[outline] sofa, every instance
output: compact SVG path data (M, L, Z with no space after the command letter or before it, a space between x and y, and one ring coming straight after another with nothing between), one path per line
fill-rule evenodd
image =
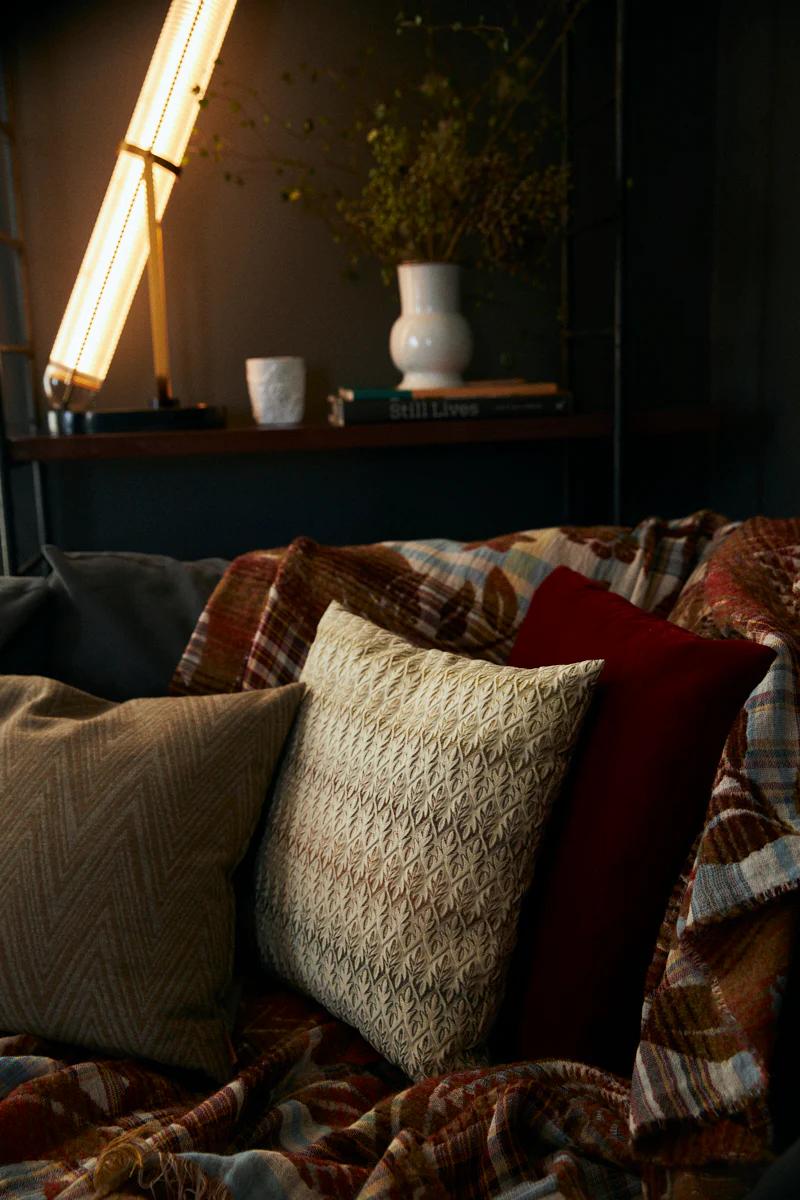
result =
M99 1034L120 986L96 971L94 948L120 933L108 911L79 913L82 952L50 969L62 947L40 945L42 920L0 954L0 1194L12 1196L264 1196L764 1197L797 1194L796 1020L798 963L794 953L800 856L798 708L798 521L755 519L736 524L705 510L680 520L647 519L634 527L529 530L467 545L440 539L331 548L300 537L288 547L190 564L150 555L73 554L45 547L48 575L0 582L0 803L12 834L16 786L49 800L24 836L32 875L47 850L32 844L68 786L45 755L22 769L17 756L43 729L55 703L68 727L136 715L139 758L166 754L202 720L197 753L210 737L232 748L246 725L276 721L266 804L260 776L237 785L255 795L248 836L227 864L224 891L236 900L235 952L226 997L231 1059L193 1057L202 1029L178 1053L178 1034L156 1042ZM365 692L344 725L355 741L382 702L382 685L399 663L431 731L440 721L452 743L448 709L457 703L490 740L451 756L443 787L470 754L512 795L523 767L497 764L497 715L510 711L507 688L535 690L564 717L563 687L572 688L575 729L547 748L547 722L524 728L556 765L531 777L547 800L536 823L493 844L474 872L524 870L484 885L512 895L477 958L493 960L478 1031L451 1042L463 994L478 1004L475 970L420 1016L397 986L389 948L380 948L381 975L360 957L347 989L324 964L346 964L362 920L358 894L344 893L345 928L303 939L341 882L346 836L324 864L301 920L287 911L300 870L282 875L285 858L310 854L307 828L330 818L312 804L327 786L319 756L348 761L338 709L302 770L294 766L321 728L316 695ZM396 731L405 727L392 707L385 748L368 759L373 797L403 773ZM33 890L15 869L13 835L0 852L0 887L8 922ZM222 812L206 827L185 809L167 849L224 840ZM34 949L40 1012L7 1024ZM137 872L133 884L111 880L123 924L145 908ZM77 1024L59 1026L53 1015L91 982L93 1007ZM93 819L82 792L61 821L76 846ZM428 779L417 786L435 791L442 744L423 728ZM168 960L143 958L142 973L181 974L183 944ZM362 803L368 787L347 777L331 809ZM624 688L608 675L614 643L624 647ZM110 795L115 785L114 728L103 754ZM409 899L409 873L378 924ZM107 825L130 801L123 788L101 821ZM142 994L125 1011L130 1028L148 1008ZM431 661L456 698L440 704ZM467 854L475 814L459 812ZM482 687L494 708L468 708ZM385 986L388 999L376 1014L372 993ZM231 749L226 770L238 770L243 754ZM169 724L177 712L193 714L187 727ZM66 867L55 891L70 892ZM203 974L189 955L189 978Z

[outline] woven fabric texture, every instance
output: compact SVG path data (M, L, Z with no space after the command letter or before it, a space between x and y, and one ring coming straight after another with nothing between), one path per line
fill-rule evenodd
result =
M321 621L301 678L307 689L278 777L257 866L256 909L259 947L266 965L358 1029L385 1056L412 1076L434 1075L464 1064L488 1031L500 1001L504 969L514 945L520 900L532 877L535 852L603 662L595 661L531 671L478 662L443 652L420 650L332 603Z
M467 543L438 539L346 547L321 546L309 538L299 538L285 551L256 551L236 559L208 604L173 678L173 691L183 695L280 685L298 679L319 620L331 601L421 646L445 649L505 663L534 588L559 564L568 565L647 611L666 616L678 597L686 579L724 519L706 510L678 520L646 519L633 528L599 527L548 528L514 533L482 542Z
M172 694L212 694L239 690L241 673L248 655L254 630L258 625L267 595L276 575L284 550L256 551L239 557L231 564L203 610L175 671L171 687Z
M673 613L680 625L708 636L749 638L775 650L775 661L740 713L726 743L708 807L705 826L687 874L676 884L648 977L641 1035L631 1089L631 1130L640 1149L663 1162L702 1163L714 1158L757 1159L771 1139L770 1072L790 960L795 948L800 878L800 691L800 521L755 518L725 532L693 578L690 590Z
M640 1200L645 1196L681 1200L742 1200L763 1168L733 1160L704 1169L661 1168L631 1146L627 1128L629 1082L575 1063L549 1061L478 1068L412 1084L352 1030L313 1001L281 986L262 987L244 998L234 1036L240 1064L235 1080L212 1092L194 1077L131 1060L93 1059L30 1036L0 1039L0 1195L35 1199L96 1200L98 1196L145 1196L153 1200L263 1200L309 1200L310 1196L342 1200L397 1200L408 1197L495 1200L500 1196L550 1200Z
M0 1029L19 1029L96 1049L132 1054L226 1078L232 1066L224 1004L232 968L234 903L229 877L252 835L273 769L303 691L300 684L260 695L138 700L116 705L43 678L9 676L0 680L0 820L3 829L0 856Z
M751 636L776 650L778 658L731 732L723 756L742 773L735 785L718 779L699 844L697 863L704 861L703 887L720 882L715 912L694 938L680 911L694 872L692 862L678 881L655 948L644 1003L644 1036L635 1067L630 1124L642 1155L670 1163L716 1162L730 1155L755 1162L766 1153L773 1135L768 1103L771 1061L792 937L795 839L800 829L795 802L800 776L797 676L799 650L794 545L800 543L794 523L755 519L736 526L708 512L669 522L649 518L632 529L565 529L514 534L473 545L444 542L396 543L375 548L384 558L388 550L419 576L408 593L445 596L425 622L444 631L450 648L491 657L499 655L497 628L517 630L532 591L561 560L645 609L666 615L703 636ZM251 619L238 630L237 657L212 665L217 680L245 679L296 678L314 631L317 588L328 603L332 593L354 610L369 602L373 619L410 637L421 636L414 606L391 603L398 590L367 595L360 564L371 559L372 547L326 548L303 539L285 551L268 588L260 622ZM755 895L750 889L752 839L773 836L775 808L793 815L776 840L777 854L757 852L760 880ZM497 569L504 578L502 595L515 598L512 618L485 615L506 611L494 603L501 590ZM484 651L473 634L476 620L490 625ZM227 611L225 579L217 592L217 620ZM698 988L680 989L679 967ZM735 1015L728 1015L725 991L736 996ZM249 635L251 648L244 664L238 654ZM695 1019L694 998L703 998L702 1019ZM669 955L676 968L667 975L664 968ZM239 566L256 569L250 555Z
M568 1200L620 1200L637 1196L742 1200L772 1153L767 1094L797 901L800 698L798 694L800 531L796 523L748 521L730 537L730 550L714 545L698 579L691 612L718 636L749 636L775 647L779 657L730 737L696 853L677 887L662 932L648 987L644 1041L633 1084L575 1063L527 1063L476 1069L412 1085L351 1029L299 994L264 982L242 1007L234 1037L239 1063L236 1077L217 1091L194 1076L128 1060L114 1060L11 1030L0 1041L0 1189L11 1195L83 1198L111 1192L180 1200L191 1194L245 1200L264 1195L296 1200L314 1195L394 1200L399 1196L564 1197ZM599 564L641 596L674 593L674 578L693 569L709 542L693 520L643 525L614 537L642 547L641 530L650 529L648 547L629 568L611 555ZM230 587L224 580L216 595L214 621L229 628L231 653L206 664L220 683L241 674L245 642L254 629L227 607ZM669 561L674 567L673 585L650 588L647 572ZM797 1119L793 1093L786 1111Z

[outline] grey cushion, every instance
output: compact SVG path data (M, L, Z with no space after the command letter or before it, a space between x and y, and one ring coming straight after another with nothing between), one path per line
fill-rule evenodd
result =
M0 577L0 674L41 674L46 664L47 646L44 623L42 619L50 594L47 581L41 578Z
M747 1200L796 1200L800 1193L800 1141L795 1143L767 1169L753 1191L748 1193Z
M165 695L175 667L207 601L228 563L223 559L206 559L186 563L164 556L135 553L65 552L54 546L44 546L44 553L53 570L47 582L52 599L48 616L49 644L48 676L105 699L118 700Z

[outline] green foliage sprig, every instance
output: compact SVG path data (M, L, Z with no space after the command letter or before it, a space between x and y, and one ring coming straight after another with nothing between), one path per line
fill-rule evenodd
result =
M419 75L377 85L370 79L375 67L373 48L364 49L355 66L342 71L301 63L295 71L283 71L281 81L289 87L302 78L310 87L331 88L332 102L319 114L277 119L257 89L230 81L201 100L202 107L226 105L231 118L256 148L245 152L231 137L194 135L191 153L219 161L229 182L243 183L247 169L260 162L270 164L285 202L300 205L321 218L347 252L351 274L365 255L378 261L387 277L398 262L413 260L469 263L530 278L536 275L545 239L563 222L569 186L569 168L553 150L553 120L543 89L545 73L586 0L574 0L565 18L560 4L530 24L515 15L505 24L451 22L439 25L418 15L396 14L395 34L423 37ZM330 114L344 107L348 115L340 122Z

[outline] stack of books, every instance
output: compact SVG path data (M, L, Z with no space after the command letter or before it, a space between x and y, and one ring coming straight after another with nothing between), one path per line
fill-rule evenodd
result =
M477 381L454 387L407 390L386 388L340 388L328 397L329 423L341 427L371 423L392 422L518 418L567 414L570 409L570 394L560 390L555 382L528 382L520 379Z

